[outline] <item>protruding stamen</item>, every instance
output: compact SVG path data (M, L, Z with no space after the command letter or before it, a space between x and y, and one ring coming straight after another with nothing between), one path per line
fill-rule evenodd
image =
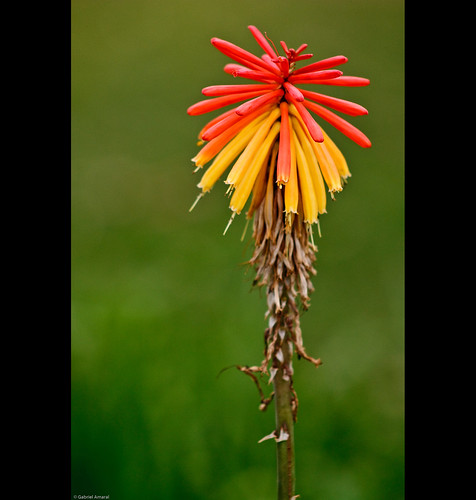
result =
M260 46L266 53L268 55L272 58L276 58L276 54L266 39L263 35L255 26L251 25L247 27L250 29L250 30L255 39Z
M235 216L236 216L236 212L233 212L224 231L223 235L225 235L230 226L233 221Z
M190 212L194 209L198 202L204 195L204 193L203 192L199 194L194 202L190 208L189 211Z
M245 227L241 236L240 241L244 241L245 236L249 225L250 219L247 218L246 221Z

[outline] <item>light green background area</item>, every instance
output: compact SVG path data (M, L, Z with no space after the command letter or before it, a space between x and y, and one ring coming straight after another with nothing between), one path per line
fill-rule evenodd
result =
M372 140L372 148L364 150L321 121L345 155L353 177L320 219L322 238L315 237L319 249L310 310L301 317L306 351L324 361L318 369L303 360L294 362L299 411L296 434L297 492L302 500L403 500L404 406L404 8L402 0L252 1L76 0L72 1L72 354L72 494L110 495L111 500L272 500L276 496L274 442L256 443L274 428L273 406L263 413L258 410L259 398L252 381L234 369L219 371L234 364L255 365L262 360L265 294L251 290L253 272L242 265L251 255L250 231L241 243L245 217L237 217L225 237L221 235L230 215L224 184L217 185L190 214L188 210L198 193L199 174L192 175L197 133L211 116L188 117L186 108L202 98L201 88L213 84L240 83L222 71L228 59L209 44L212 37L221 37L256 53L261 52L246 26L254 24L277 44L284 39L290 48L307 42L315 60L341 54L350 59L341 69L348 75L368 77L372 85L360 88L328 87L314 90L357 102L367 108L370 115L348 119Z

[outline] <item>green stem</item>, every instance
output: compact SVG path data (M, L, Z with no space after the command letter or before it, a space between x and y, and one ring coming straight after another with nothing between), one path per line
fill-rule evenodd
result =
M286 440L277 442L277 468L278 500L289 500L294 496L295 486L295 466L294 443L294 423L292 405L293 398L292 381L290 377L283 377L284 372L283 368L290 365L292 356L292 344L288 342L286 337L282 345L282 350L284 359L278 368L274 381L276 429L278 437L283 429L289 436Z

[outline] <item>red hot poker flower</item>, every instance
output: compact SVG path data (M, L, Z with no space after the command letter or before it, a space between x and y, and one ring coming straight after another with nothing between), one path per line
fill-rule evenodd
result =
M285 212L289 215L302 211L306 224L317 223L319 214L326 213L326 196L323 178L332 197L334 193L340 191L350 173L343 155L318 123L315 116L327 122L362 147L371 147L370 140L358 129L333 111L353 116L369 114L365 108L355 103L298 87L301 85L365 86L370 83L368 79L354 76L344 76L342 71L335 68L346 63L347 57L340 55L331 57L297 68L296 63L314 57L303 53L308 44L303 44L297 49L288 48L285 42L281 41L284 56L279 54L275 46L254 26L249 26L251 33L264 53L259 57L229 42L215 37L211 39L212 45L235 62L225 65L225 72L236 77L261 83L229 85L216 85L205 87L201 92L212 99L201 100L187 109L188 115L199 115L218 110L230 105L234 107L214 118L203 127L199 135L200 143L207 142L193 160L198 170L211 161L198 186L202 191L197 200L211 189L228 168L233 164L225 182L233 193L230 204L233 214L240 213L251 195L253 199L246 217L250 217L266 191L267 179L272 178L280 188L284 188Z

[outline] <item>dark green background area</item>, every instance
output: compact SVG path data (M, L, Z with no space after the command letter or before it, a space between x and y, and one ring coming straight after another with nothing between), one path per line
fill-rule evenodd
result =
M295 361L295 385L300 403L296 434L297 492L302 500L403 500L404 408L404 11L403 0L258 1L73 0L72 5L72 360L72 495L110 495L110 500L271 500L275 498L275 443L257 441L274 429L274 407L260 413L258 393L251 380L234 369L218 372L232 364L257 364L262 360L265 302L262 292L250 290L254 274L241 264L251 255L250 230L242 243L244 216L237 217L225 237L221 235L230 215L222 182L189 213L188 209L198 193L199 174L192 175L197 133L211 116L188 117L186 108L200 99L203 86L238 82L222 71L228 59L210 45L210 37L221 37L256 53L261 52L246 26L253 23L277 44L284 39L291 48L307 42L315 60L341 54L349 58L344 74L370 78L371 86L360 88L328 87L315 90L357 102L369 109L369 116L348 118L372 140L372 148L364 150L321 121L345 155L352 173L349 183L321 218L321 239L315 234L318 251L311 308L301 318L307 352L324 360L318 370L305 361Z

